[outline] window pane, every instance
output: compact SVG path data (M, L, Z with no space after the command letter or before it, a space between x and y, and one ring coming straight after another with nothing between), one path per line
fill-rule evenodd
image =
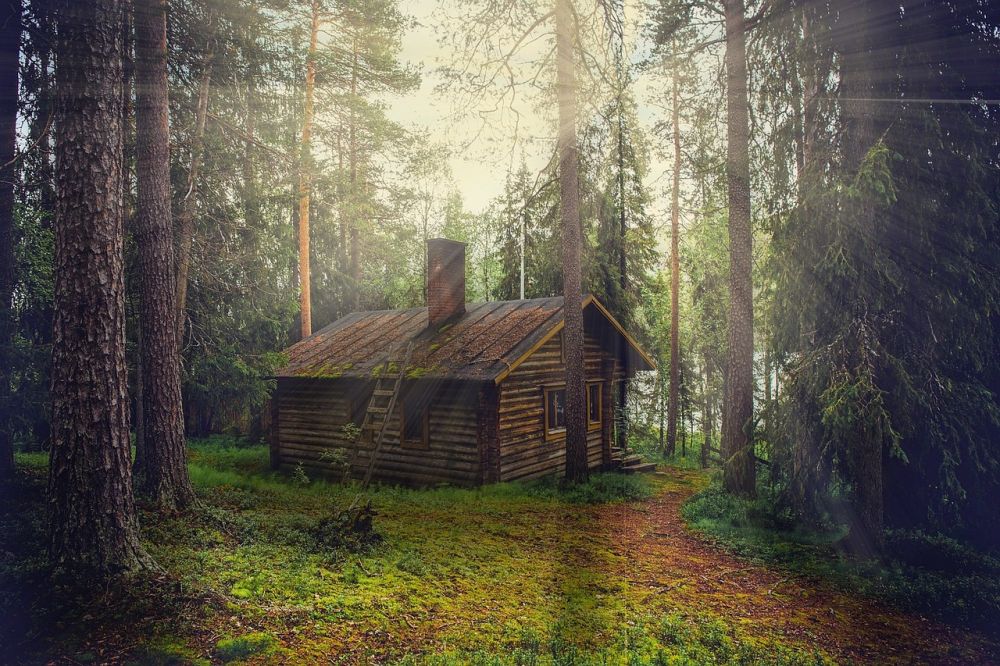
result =
M591 384L589 387L588 405L589 417L589 421L592 423L600 422L601 418L600 409L600 384Z
M565 397L566 395L565 390L554 391L554 398L556 405L556 410L555 427L560 429L565 427Z
M404 438L408 440L423 440L423 413L421 409L415 407L411 404L404 402Z
M351 411L350 418L353 423L359 427L362 425L370 400L370 394L366 395L359 392L352 399L350 406Z

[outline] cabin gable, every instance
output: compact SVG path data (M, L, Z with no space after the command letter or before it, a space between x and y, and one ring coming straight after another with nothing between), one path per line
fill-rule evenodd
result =
M506 481L565 472L565 433L558 428L558 409L553 410L559 394L565 387L565 371L561 331L557 331L522 360L501 382L499 406L499 480ZM588 406L594 406L594 413L588 413L587 445L589 465L593 470L609 466L611 461L611 426L614 416L612 385L623 377L612 356L602 345L595 331L587 330L585 334L585 355L584 359Z

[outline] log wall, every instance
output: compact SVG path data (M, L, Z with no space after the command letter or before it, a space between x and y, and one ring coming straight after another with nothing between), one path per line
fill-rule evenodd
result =
M546 441L544 430L544 387L565 384L565 368L561 357L560 336L557 335L547 342L520 365L502 382L500 396L500 480L505 481L565 472L565 437ZM595 338L588 334L585 338L585 372L588 380L602 380L608 382L618 378L614 364L606 362L607 356ZM588 430L588 461L591 469L602 468L610 458L610 445L609 428L603 423L604 427ZM604 405L603 421L613 416L613 403Z
M373 479L383 482L422 486L443 483L474 485L480 483L482 476L477 431L481 426L477 420L480 384L456 383L425 384L413 390L433 391L429 406L429 440L426 448L400 445L399 404L390 417L381 451L378 456ZM308 473L335 474L342 470L331 457L332 452L338 451L350 458L353 445L344 438L341 428L350 420L349 408L352 399L367 400L372 386L346 380L279 378L276 394L275 445L280 467L287 470L301 464ZM361 476L367 467L372 444L361 442L352 466L352 476Z

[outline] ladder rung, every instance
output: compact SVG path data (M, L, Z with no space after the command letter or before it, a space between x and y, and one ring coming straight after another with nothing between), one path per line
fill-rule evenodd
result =
M370 413L383 414L387 414L389 411L387 407L383 408L384 407L377 407L369 406L368 411Z
M394 395L394 391L390 390L378 389L373 390L373 396L390 397Z

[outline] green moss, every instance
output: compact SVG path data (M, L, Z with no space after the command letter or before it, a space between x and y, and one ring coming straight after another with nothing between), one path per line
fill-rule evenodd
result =
M216 644L215 655L224 663L242 660L254 655L263 654L271 651L277 642L273 636L265 633L255 632L232 638L222 639Z
M126 662L130 666L209 666L210 661L199 656L197 652L178 639L164 637L157 639L138 649L132 659Z
M405 377L408 379L418 379L436 370L439 366L428 367L408 366L405 373Z
M133 628L141 636L171 635L136 652L139 663L196 663L197 656L212 653L214 662L247 659L257 663L314 663L331 654L348 652L359 662L393 663L412 651L408 663L584 664L699 663L807 663L813 656L800 650L778 622L749 626L715 614L717 596L650 590L641 569L643 554L619 549L623 517L645 515L648 507L615 505L683 492L703 483L699 475L594 475L587 484L567 488L556 479L468 488L445 487L423 490L374 485L368 491L381 541L358 553L316 539L317 526L352 502L359 488L315 479L298 486L290 475L269 470L267 447L228 437L189 441L190 473L200 500L198 507L179 515L141 514L143 543L173 582L148 612L134 613L135 622L111 621L100 615L81 629L81 635L97 627ZM39 508L37 528L15 534L36 540L44 563L44 512ZM11 515L23 520L44 503L37 499ZM45 474L38 474L39 493L44 492ZM78 652L60 647L59 655Z

